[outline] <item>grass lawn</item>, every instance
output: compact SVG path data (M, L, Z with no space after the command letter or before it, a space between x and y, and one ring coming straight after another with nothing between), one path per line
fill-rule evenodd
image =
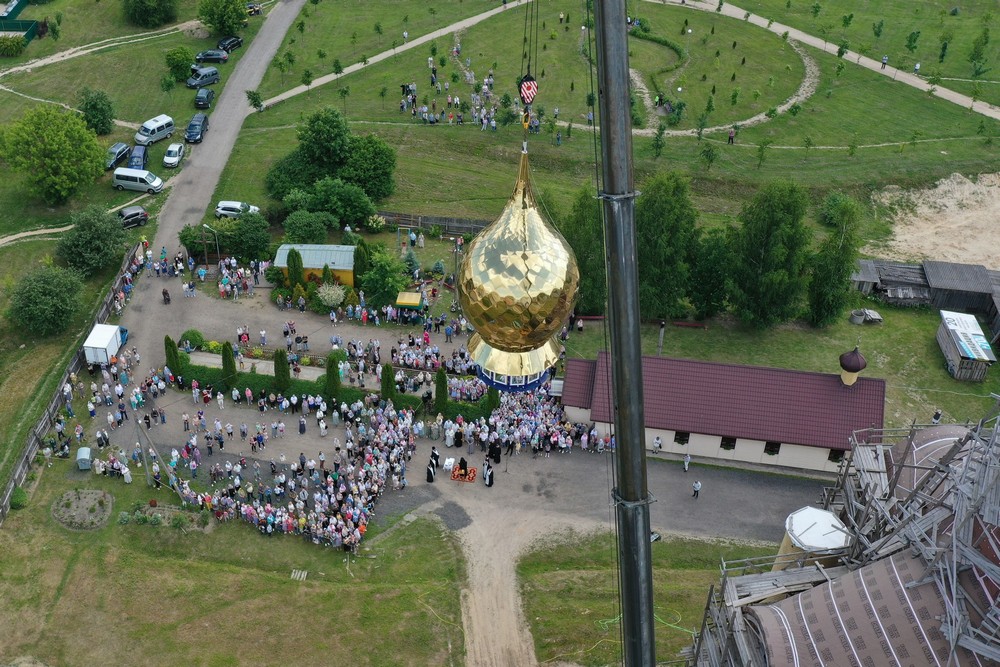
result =
M200 39L182 34L172 34L133 44L113 47L85 57L71 59L27 72L11 74L3 79L4 85L32 96L62 102L72 106L77 104L79 91L84 87L105 90L114 104L117 119L138 124L161 113L170 114L181 128L196 111L194 104L195 90L187 88L183 82L177 83L171 91L165 93L160 86L161 77L166 73L165 53L174 47L185 46L195 52L216 47L216 37ZM234 50L229 63L211 65L217 67L223 80L213 88L220 92L230 73L247 48ZM249 43L259 26L260 22L251 22L243 38Z
M576 535L542 547L524 557L518 566L525 614L535 641L536 654L540 662L563 660L588 667L621 663L620 626L615 536L609 532L589 535ZM752 547L732 542L669 538L652 544L657 661L677 660L677 652L691 644L693 632L700 628L708 587L719 580L720 558L728 560L773 554L777 547Z
M352 5L348 16L341 5L331 3L309 4L305 6L279 49L279 58L290 52L295 58L295 63L286 75L273 65L269 69L259 89L266 98L298 84L304 71L308 69L317 77L332 73L335 59L344 67L357 63L365 57L385 51L403 43L403 32L408 31L410 41L457 21L493 8L481 3L444 3L436 5L416 0L384 0L377 3ZM438 46L439 56L447 55L452 46L451 41L439 41ZM429 55L429 44L426 55L421 49L422 59ZM511 13L523 17L523 12L511 11ZM382 34L376 33L376 25L380 26Z
M72 470L71 461L58 461L43 475L27 509L11 514L0 534L0 619L8 630L0 636L0 656L32 655L49 664L70 665L118 664L159 665L166 662L205 666L311 664L330 663L330 656L351 655L351 663L372 666L396 665L464 664L458 588L465 574L458 545L439 525L423 518L397 530L347 565L342 552L313 545L294 537L264 538L244 523L214 524L210 532L181 532L171 526L117 525L118 514L155 497L162 503L174 502L166 491L149 491L140 475L133 485ZM106 490L115 497L110 525L94 531L70 532L51 519L50 505L65 492L78 488ZM308 580L300 584L289 577L291 569L308 570Z
M887 54L891 65L911 71L915 62L922 63L921 74L929 75L937 69L945 76L968 78L973 74L972 66L967 60L974 39L979 35L988 16L995 22L997 6L993 0L969 0L960 4L948 1L936 0L915 3L908 0L881 0L877 2L858 2L850 0L829 0L818 4L804 0L740 0L738 6L759 15L800 29L822 38L824 29L830 42L839 43L843 38L848 41L852 50L864 49L869 56L878 59ZM1000 54L1000 44L993 38L984 51L988 63L996 63ZM906 48L907 36L915 30L921 33L912 54ZM950 34L951 39L944 61L939 64L942 36ZM884 20L881 38L875 38L873 25ZM813 4L821 5L818 16L812 17ZM844 17L854 14L848 27L844 28ZM956 6L959 12L953 16L950 12Z
M14 64L48 56L67 49L122 36L139 36L147 30L129 24L124 20L120 2L81 2L77 0L54 0L43 4L30 4L18 15L19 20L42 20L62 15L61 31L59 40L54 40L49 37L33 40L21 56L15 59L4 59L4 64ZM198 4L197 0L177 0L178 24L195 18ZM160 29L169 29L168 25Z

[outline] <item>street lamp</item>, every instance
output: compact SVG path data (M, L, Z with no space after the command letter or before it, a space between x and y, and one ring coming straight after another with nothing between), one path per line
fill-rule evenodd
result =
M221 253L219 248L218 237L218 233L213 229L206 224L203 224L202 227L207 230L213 233L215 237L215 241L217 253L217 258L221 258ZM206 262L206 270L208 266L207 251L207 247L205 248Z

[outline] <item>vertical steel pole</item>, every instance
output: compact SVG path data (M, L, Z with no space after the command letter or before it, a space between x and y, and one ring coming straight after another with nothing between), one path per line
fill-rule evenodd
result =
M605 234L609 288L609 321L614 414L616 431L617 483L614 493L618 522L619 574L623 615L623 656L626 667L654 667L656 654L654 630L649 506L644 443L644 417L634 209L635 190L633 177L626 11L624 0L596 0L595 4L599 117L604 192L600 193L605 215Z

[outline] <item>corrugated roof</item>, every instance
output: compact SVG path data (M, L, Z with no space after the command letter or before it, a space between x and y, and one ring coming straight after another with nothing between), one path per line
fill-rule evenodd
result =
M343 245L283 244L278 248L274 264L278 267L287 268L287 256L289 251L294 248L301 254L304 269L322 269L324 265L328 265L333 270L353 270L354 264L354 254L355 246Z
M994 290L988 270L980 265L965 264L927 260L922 263L929 286L933 289L941 289L965 292L990 294Z
M593 398L594 376L597 364L595 360L575 359L566 360L565 379L563 386L562 405L589 409Z
M850 434L856 429L883 426L885 383L882 379L860 378L853 387L844 387L838 375L657 357L643 357L645 427L695 433L848 450ZM600 352L592 382L591 419L607 423L612 421L609 397L609 366L607 352ZM581 390L568 385L563 394L572 395ZM572 378L567 367L567 385Z

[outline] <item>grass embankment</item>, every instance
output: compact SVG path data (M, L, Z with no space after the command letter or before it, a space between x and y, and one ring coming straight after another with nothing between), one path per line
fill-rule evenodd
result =
M261 537L255 529L239 521L185 534L170 526L116 525L118 514L157 498L160 503L173 503L168 492L148 490L140 474L133 485L74 471L71 461L58 461L44 473L27 509L12 514L0 534L0 619L7 630L0 637L0 656L31 655L49 664L72 665L116 664L149 665L172 663L213 666L241 665L328 664L342 658L360 666L463 664L459 590L465 571L456 542L435 523L421 519L395 531L347 564L341 551L317 546L295 537ZM95 531L69 532L53 520L48 510L56 498L75 488L104 489L115 496L111 524ZM292 568L309 571L306 583L289 579Z
M536 655L540 662L562 660L590 667L621 663L621 655L616 546L613 533L601 533L585 536L575 535L551 545L544 545L521 560L518 566L525 614L535 641ZM692 643L692 633L700 628L708 587L719 580L720 558L729 560L773 554L777 547L749 546L735 542L698 540L673 537L652 544L657 661L677 660L679 651Z

